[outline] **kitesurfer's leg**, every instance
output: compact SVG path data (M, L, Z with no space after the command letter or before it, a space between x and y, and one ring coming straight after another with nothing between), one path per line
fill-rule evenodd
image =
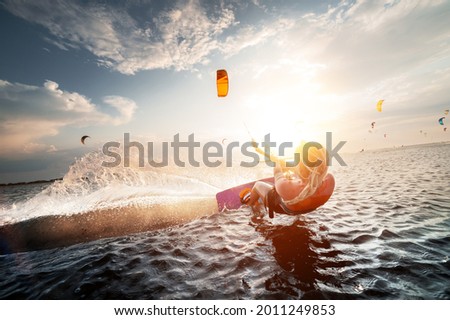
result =
M269 193L269 192L273 187L274 186L270 184L265 182L259 181L257 182L256 182L252 189L249 201L248 200L247 205L251 206L254 212L258 212L260 208L260 204L258 200L262 199L263 204L267 204L267 197Z

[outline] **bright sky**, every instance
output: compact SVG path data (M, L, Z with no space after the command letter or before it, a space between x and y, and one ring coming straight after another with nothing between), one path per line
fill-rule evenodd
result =
M245 124L259 142L269 132L276 141L324 140L326 131L333 132L334 146L341 140L347 141L344 152L450 140L450 130L444 131L438 120L450 106L450 1L315 1L311 0L193 1L14 1L2 0L0 4L0 129L2 136L0 154L0 183L61 177L76 157L101 146L108 141L122 141L125 131L138 139L170 140L177 133L186 140L191 132L201 141L220 141L224 138L245 141L249 139ZM221 68L228 70L231 90L226 98L217 98L214 73ZM376 112L375 105L379 99L385 99L383 113ZM80 136L91 135L86 147L80 144Z

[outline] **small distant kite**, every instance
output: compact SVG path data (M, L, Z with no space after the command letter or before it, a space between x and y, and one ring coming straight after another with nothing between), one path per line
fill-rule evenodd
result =
M377 104L376 108L378 112L382 112L382 105L384 101L385 100L379 100Z
M441 117L438 121L440 125L444 125L443 119L444 121L445 117Z
M218 97L226 97L228 93L229 85L228 75L226 70L222 69L221 70L217 70L217 76L216 80L217 90Z
M82 136L81 141L82 144L85 144L85 140L88 138L89 138L91 137L87 135L83 135L85 136Z

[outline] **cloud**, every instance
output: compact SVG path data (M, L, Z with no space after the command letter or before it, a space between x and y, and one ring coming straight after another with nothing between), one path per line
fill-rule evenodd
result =
M317 80L326 85L329 91L344 92L360 90L404 73L411 73L429 65L438 60L448 57L450 50L448 43L450 36L448 13L443 2L415 1L393 1L389 3L385 1L368 1L342 2L335 7L331 7L324 13L312 13L304 17L290 36L300 39L297 46L292 46L292 51L302 49L304 57L327 66L320 74Z
M56 82L46 80L42 87L28 85L0 80L0 133L2 137L2 147L0 154L6 154L10 152L29 153L45 151L50 152L56 151L56 147L52 145L48 146L37 142L41 137L57 135L60 128L70 125L79 126L112 124L119 125L130 121L137 107L134 101L120 96L108 96L103 98L104 105L98 106L93 103L86 97L78 93L61 90ZM103 111L99 109L106 109L112 112Z
M252 71L248 73L260 76L264 75L272 91L280 91L290 84L297 87L296 91L301 92L302 88L315 85L319 88L317 95L321 97L329 96L336 100L340 97L350 102L345 109L354 110L383 98L395 103L396 109L418 109L448 103L448 97L450 70L450 24L448 18L448 8L444 2L432 1L361 1L342 1L335 5L331 5L323 12L311 12L301 15L296 20L290 19L289 27L278 33L276 39L269 48L270 60L264 60L259 56L257 62L247 65ZM261 84L266 96L271 93ZM354 100L355 95L359 97L358 102ZM272 49L277 44L278 50Z
M287 30L291 28L295 25L293 20L289 19L284 19L280 18L275 20L268 25L258 26L247 26L242 28L232 37L227 37L223 44L219 44L220 50L222 52L228 57L237 54L244 49L250 47L260 44L264 43L266 40L275 38L280 32Z
M22 149L23 153L29 153L31 154L41 152L45 152L50 153L58 151L56 147L53 145L49 145L38 143L33 142L29 142L25 144L24 144Z
M196 64L207 64L216 53L228 57L238 54L247 48L267 43L278 44L276 55L284 54L284 58L295 59L300 56L311 63L327 66L318 79L334 91L342 91L374 83L391 75L396 75L449 54L448 41L450 34L445 1L364 1L342 1L328 7L324 12L302 12L294 6L291 11L288 4L280 4L284 9L272 8L273 12L256 0L247 4L217 2L183 1L161 5L129 2L106 6L92 2L68 1L7 1L3 6L12 13L28 21L44 26L51 34L44 39L64 50L83 48L97 56L99 64L126 74L133 74L141 70L162 69L186 70L195 68ZM243 9L250 14L259 11L259 18L242 14Z
M198 0L181 1L169 8L156 9L150 6L139 7L139 11L146 13L140 20L132 3L106 7L92 2L66 1L25 1L4 1L4 7L15 15L29 21L43 26L49 30L51 37L45 37L46 41L55 45L62 50L73 48L84 48L98 57L99 64L126 74L133 74L141 70L162 69L170 69L181 70L194 69L196 64L207 64L213 52L220 52L230 56L249 46L254 46L276 35L281 29L286 27L286 22L275 21L273 27L269 21L261 25L248 26L237 21L232 6L221 3L204 6Z

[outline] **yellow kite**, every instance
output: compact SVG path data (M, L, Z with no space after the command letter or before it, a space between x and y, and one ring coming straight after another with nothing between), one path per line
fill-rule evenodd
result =
M382 112L382 105L384 101L385 100L379 100L377 104L376 108L378 112Z

